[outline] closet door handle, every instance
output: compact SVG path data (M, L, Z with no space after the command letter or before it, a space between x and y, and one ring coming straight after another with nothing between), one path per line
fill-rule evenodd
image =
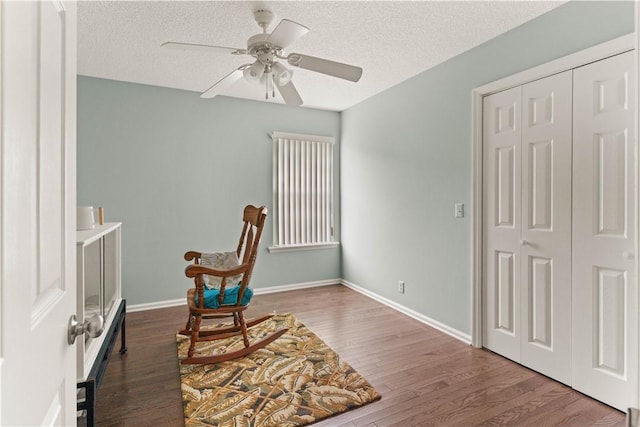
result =
M623 257L628 260L632 260L634 259L634 255L633 253L628 251L624 251L622 254Z
M524 246L528 245L530 243L526 240L522 239L521 238L520 243L523 247Z

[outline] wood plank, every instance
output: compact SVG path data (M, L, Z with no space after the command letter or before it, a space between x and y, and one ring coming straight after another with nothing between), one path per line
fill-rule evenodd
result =
M310 289L255 296L246 314L250 317L275 311L279 313L291 312L367 379L382 395L382 400L314 424L318 427L461 425L583 425L624 426L624 414L572 390L561 384L486 350L476 349L341 285L335 285ZM115 348L97 395L97 424L101 426L182 425L183 419L178 363L176 355L175 334L187 322L186 306L174 307L127 314L127 338L129 351L121 356Z

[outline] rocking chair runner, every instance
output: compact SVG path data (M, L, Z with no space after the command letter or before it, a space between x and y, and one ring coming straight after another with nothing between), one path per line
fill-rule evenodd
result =
M248 328L269 319L273 315L266 315L245 322L244 312L248 307L252 292L248 287L254 265L261 236L268 210L265 206L259 208L249 205L244 208L243 218L244 224L236 252L241 264L236 267L228 269L212 268L201 264L202 253L193 250L184 254L185 261L194 261L185 270L186 277L194 278L195 288L188 290L187 297L189 316L185 329L178 332L183 335L190 335L191 339L187 357L182 360L182 364L212 364L245 356L260 348L264 347L285 333L287 329L280 330L261 340L251 344L248 338ZM236 351L206 356L194 356L197 342L228 338L239 334L243 336L244 348ZM215 329L200 330L202 319L214 319L233 316L233 325L224 325ZM205 281L203 275L221 277L220 289L205 289ZM228 278L242 274L242 279L239 284L227 283Z

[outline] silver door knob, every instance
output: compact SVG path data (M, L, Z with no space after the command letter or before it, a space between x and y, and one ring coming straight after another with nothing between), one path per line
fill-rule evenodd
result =
M95 314L84 320L83 324L79 324L77 320L76 315L72 315L69 320L68 329L68 344L70 345L74 344L76 337L86 333L93 338L100 336L104 329L104 319L100 314Z

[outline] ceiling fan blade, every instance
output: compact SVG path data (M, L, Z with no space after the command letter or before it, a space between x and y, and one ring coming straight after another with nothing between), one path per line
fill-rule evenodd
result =
M223 91L243 77L242 67L240 67L225 76L200 95L201 98L212 98L219 94L219 93Z
M290 80L287 84L280 86L276 85L280 94L287 105L298 106L302 105L303 101L299 94L297 90Z
M295 53L288 54L287 60L290 65L344 79L356 82L360 80L363 70L362 68L342 63L306 55Z
M184 50L199 51L211 53L227 53L239 55L248 53L245 49L217 46L191 43L169 42L161 43L161 47L178 50Z
M284 49L296 40L306 34L309 30L309 28L295 22L285 19L283 19L268 37L266 42Z

